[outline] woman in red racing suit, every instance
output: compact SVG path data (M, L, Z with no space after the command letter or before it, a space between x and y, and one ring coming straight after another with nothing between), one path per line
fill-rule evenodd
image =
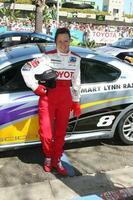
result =
M39 101L39 128L40 126L39 132L42 145L43 151L45 155L44 170L49 173L54 167L61 175L67 175L67 170L63 167L60 159L62 155L66 132L67 127L69 119L70 111L73 110L75 116L78 117L80 116L80 106L79 102L80 98L80 57L75 54L69 50L70 38L70 31L66 28L59 28L56 32L55 39L56 45L56 49L48 52L41 58L34 60L27 64L22 68L22 74L27 85L29 87L38 95L40 96ZM56 88L46 88L46 86L40 84L35 80L34 75L37 73L41 73L52 68L57 73L56 84ZM29 70L24 70L28 68L29 66Z

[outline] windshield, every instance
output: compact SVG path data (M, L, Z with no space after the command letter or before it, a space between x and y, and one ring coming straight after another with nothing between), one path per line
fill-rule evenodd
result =
M131 38L123 38L121 39L120 39L117 41L111 44L110 46L118 48L125 48L123 49L133 48L133 39Z

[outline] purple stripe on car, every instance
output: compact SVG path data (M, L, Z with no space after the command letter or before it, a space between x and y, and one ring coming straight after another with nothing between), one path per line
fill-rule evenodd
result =
M16 109L17 108L18 108L24 104L22 104L17 106L12 106L12 107L1 110L0 111L0 125L2 125L6 124L10 122L16 121L16 120L25 118L26 117L34 115L38 113L38 109L36 108L39 106L31 106L26 108Z
M33 96L36 96L33 94L29 95L21 96L21 97L14 99L16 100L25 98Z

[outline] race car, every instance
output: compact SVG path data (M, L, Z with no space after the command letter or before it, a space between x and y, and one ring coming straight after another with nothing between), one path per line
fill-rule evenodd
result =
M127 60L125 58L127 55L128 57L133 58L133 37L128 37L126 38L122 38L113 43L109 45L99 47L95 48L96 52L101 53L112 55L117 57L123 60ZM131 63L132 63L132 59L131 58Z
M94 140L92 139L112 138L117 135L121 141L126 144L133 144L133 81L132 77L133 69L132 65L125 62L115 57L102 55L95 53L87 48L75 47L71 47L71 50L81 56L81 98L80 102L81 108L81 115L78 119L74 117L71 111L68 127L67 129L66 142L75 141ZM54 48L54 46L42 46L35 44L27 44L8 48L0 51L0 126L0 150L23 147L33 145L40 144L40 141L38 133L38 98L25 84L20 71L23 65L27 62L35 58L43 56L45 52Z
M42 33L33 32L29 31L8 31L0 33L0 49L4 49L3 48L17 45L21 44L34 43L54 43L54 38L50 35Z

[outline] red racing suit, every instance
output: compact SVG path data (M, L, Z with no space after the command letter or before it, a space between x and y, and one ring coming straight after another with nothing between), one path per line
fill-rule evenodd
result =
M25 81L28 87L35 91L39 85L38 84L37 80L35 80L34 75L37 73L42 73L45 68L51 68L56 71L57 75L56 86L55 88L48 88L47 94L43 96L40 96L39 101L39 127L40 127L39 131L40 137L42 144L43 151L46 157L49 157L53 159L53 163L56 165L62 154L66 132L67 127L69 119L70 111L72 106L72 102L79 102L80 96L80 57L70 51L68 54L61 54L58 50L54 50L49 52L41 58L38 58L38 64L32 67L27 65L23 66L22 70L22 74Z

